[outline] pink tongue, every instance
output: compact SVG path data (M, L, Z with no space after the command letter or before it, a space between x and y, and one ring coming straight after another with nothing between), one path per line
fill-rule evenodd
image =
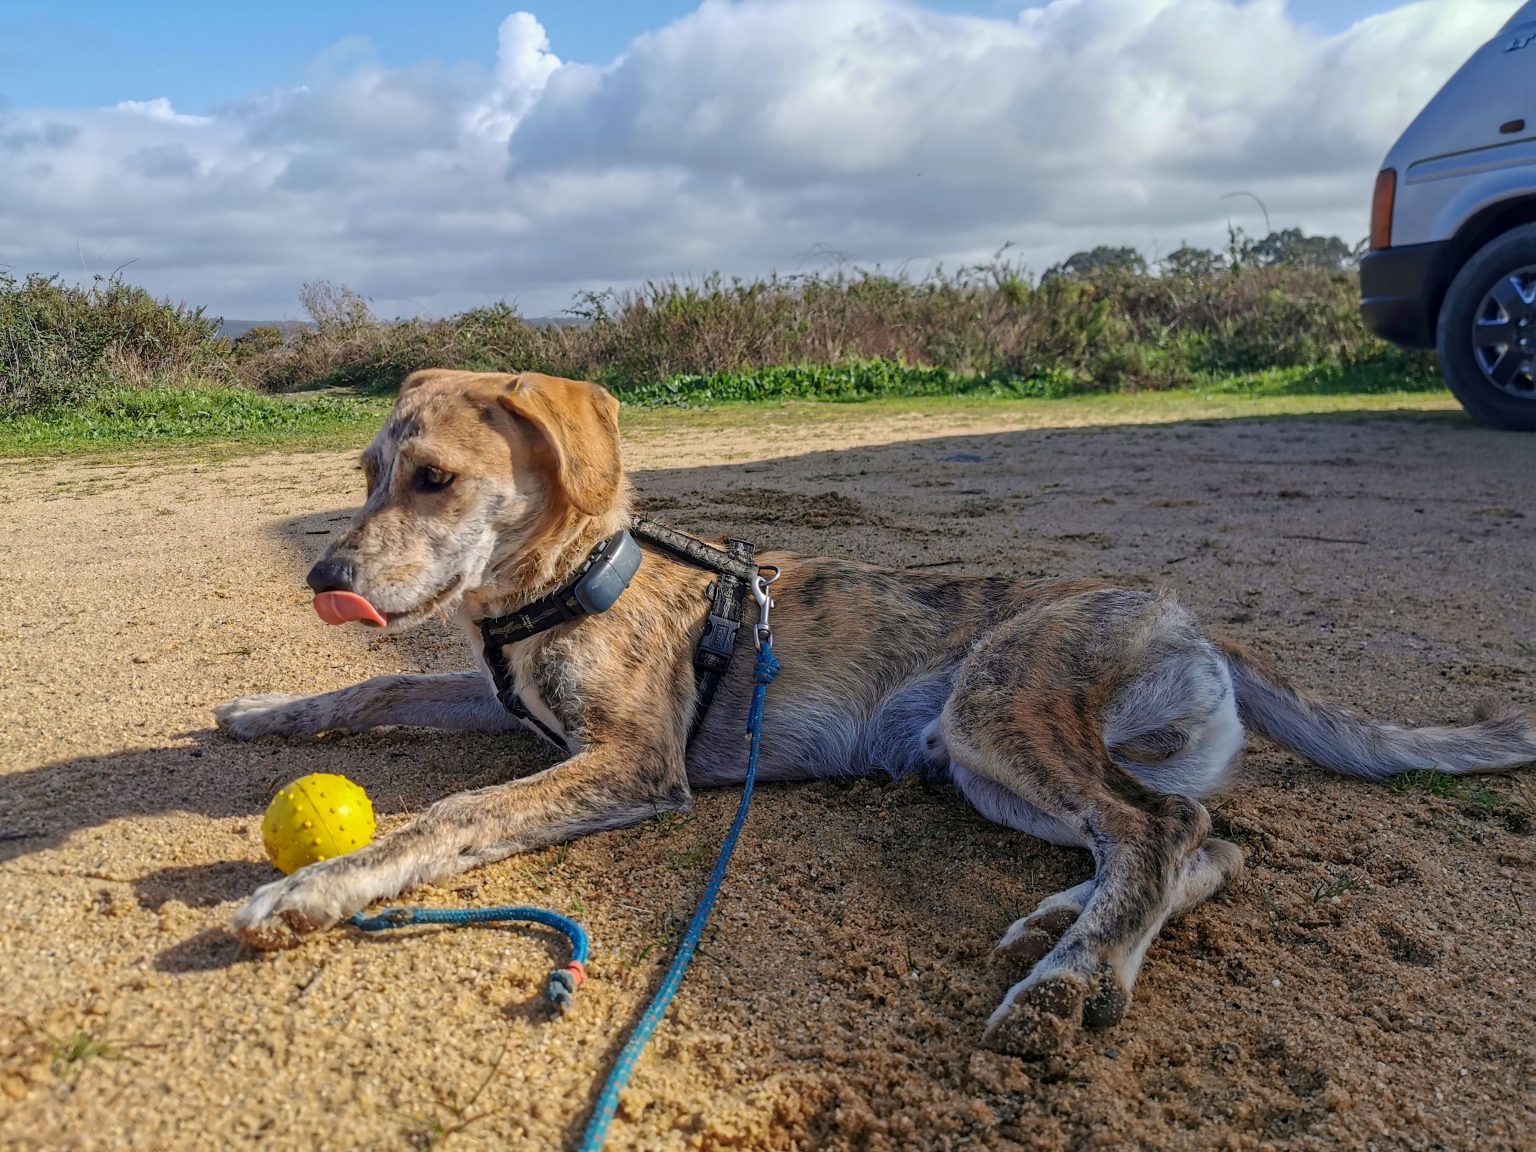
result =
M363 597L354 593L333 591L317 594L313 600L314 609L324 622L331 625L338 625L359 620L383 628L387 623L386 619Z

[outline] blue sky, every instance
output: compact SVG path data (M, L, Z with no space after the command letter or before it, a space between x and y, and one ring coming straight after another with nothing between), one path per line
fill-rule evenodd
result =
M698 7L696 0L551 0L514 5L504 0L264 0L257 10L244 4L163 0L0 0L0 97L15 107L91 107L166 96L182 112L201 113L264 87L299 83L311 58L349 35L370 39L385 64L398 67L421 59L494 61L496 28L514 6L532 12L548 31L556 52L566 60L606 64L638 34L665 24ZM1286 7L1296 21L1335 33L1364 17L1398 6L1389 0L1290 0ZM948 12L1007 17L1028 5L1007 0L929 0L927 7Z
M260 5L129 0L0 0L0 270L84 278L116 270L153 291L242 319L293 317L303 282L345 283L369 298L380 315L442 314L505 299L532 316L562 311L578 293L675 276L800 273L836 259L914 272L986 262L1002 249L1033 273L1095 244L1132 244L1153 260L1185 243L1222 247L1229 225L1262 226L1252 202L1225 197L1238 188L1263 197L1276 226L1359 239L1376 168L1391 143L1444 80L1513 13L1516 0L706 0L265 0Z

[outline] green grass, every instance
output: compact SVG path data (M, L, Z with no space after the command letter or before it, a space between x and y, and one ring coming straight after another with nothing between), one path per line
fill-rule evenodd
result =
M92 1031L79 1029L66 1036L60 1037L48 1035L52 1071L57 1075L67 1078L77 1076L94 1061L99 1059L110 1060L120 1059L122 1054L118 1046L104 1039Z
M1464 813L1476 814L1484 818L1492 814L1506 802L1506 797L1485 787L1479 779L1458 776L1431 770L1417 770L1402 773L1389 780L1389 787L1398 794L1421 793L1441 798L1462 801ZM1515 807L1521 807L1517 800Z
M61 1079L75 1081L89 1067L99 1061L117 1061L130 1060L129 1051L135 1049L162 1048L160 1043L130 1042L110 1039L97 1029L77 1028L64 1035L58 1035L23 1018L20 1022L46 1045L52 1072Z
M1314 890L1311 899L1314 904L1323 902L1335 897L1341 897L1346 894L1358 890L1361 884L1361 879L1353 873L1345 871L1331 881L1320 883Z
M1140 395L1148 390L1101 389L1068 372L1059 371L1024 377L1000 373L963 373L939 366L918 366L883 359L834 365L792 365L747 372L673 376L655 383L614 386L615 394L632 407L707 407L724 403L793 400L864 402L872 399L959 396L993 399L1060 399L1101 394ZM1182 388L1149 390L1160 396L1170 391L1258 396L1293 395L1363 395L1438 392L1444 388L1437 376L1421 371L1406 371L1398 360L1368 360L1352 367L1329 364L1272 368L1248 373L1206 373Z
M699 407L731 402L758 402L789 399L841 402L859 402L883 397L980 396L998 399L1036 399L1059 398L1087 391L1069 374L1051 374L1027 378L998 373L965 374L943 367L910 365L891 361L879 360L835 365L792 365L747 372L673 376L655 383L615 387L615 394L633 407Z
M1060 382L960 376L945 370L879 364L837 368L786 368L735 377L686 377L649 388L622 389L625 432L638 435L680 427L762 428L766 431L845 421L855 413L875 419L918 412L949 420L994 419L1022 426L1076 426L1218 419L1455 409L1449 394L1431 378L1387 372L1371 365L1353 369L1296 367L1212 378L1203 387L1154 392L1067 393ZM178 448L305 451L355 448L364 445L391 408L391 395L347 389L270 396L243 388L194 383L183 387L121 388L102 393L80 405L0 418L0 458L132 454Z
M1037 280L1000 252L996 260L916 278L869 269L729 282L718 275L650 282L640 289L585 292L570 309L579 324L533 324L503 302L443 318L378 319L362 296L344 286L312 281L299 291L311 323L288 333L260 326L229 342L203 309L160 299L114 275L79 286L51 276L17 277L0 268L0 418L115 406L124 387L196 380L273 395L328 389L395 389L413 369L439 367L543 372L598 381L639 406L698 406L737 401L829 400L964 395L1011 399L1053 398L1082 393L1205 389L1238 374L1283 368L1304 389L1354 388L1372 374L1389 390L1433 373L1431 357L1394 348L1369 334L1360 319L1358 276L1342 262L1279 259L1259 245L1230 266L1214 255L1153 274L1139 257L1125 265L1095 264ZM254 438L288 409L203 413L191 435ZM96 439L124 439L110 428ZM82 428L65 439L90 438Z
M283 447L311 449L365 442L390 409L392 398L348 394L266 396L243 388L196 385L187 387L124 388L105 392L78 406L53 408L25 415L0 418L0 456L46 456L87 454L166 446L229 443L256 448Z
M1456 798L1461 796L1467 783L1457 776L1432 770L1415 770L1398 774L1390 779L1388 786L1392 791L1401 794L1420 792L1443 798Z

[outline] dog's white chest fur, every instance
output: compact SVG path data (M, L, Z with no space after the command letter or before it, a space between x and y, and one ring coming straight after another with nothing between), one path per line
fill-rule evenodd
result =
M515 643L509 647L510 662L515 690L519 698L532 715L564 740L566 734L563 724L539 694L532 670L534 643L530 640Z

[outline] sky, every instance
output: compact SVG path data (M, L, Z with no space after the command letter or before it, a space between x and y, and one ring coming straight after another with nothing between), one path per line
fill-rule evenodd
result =
M504 298L530 316L559 313L579 292L670 276L815 272L838 260L921 273L986 260L1001 249L1036 272L1095 243L1132 244L1154 259L1186 242L1220 247L1229 222L1262 232L1255 193L1277 226L1361 237L1373 173L1393 139L1454 69L1517 9L1515 0L852 0L414 0L267 0L258 7L156 0L0 0L0 267L76 278L108 272L233 319L298 317L298 286L318 278L351 285L382 315L444 314Z

